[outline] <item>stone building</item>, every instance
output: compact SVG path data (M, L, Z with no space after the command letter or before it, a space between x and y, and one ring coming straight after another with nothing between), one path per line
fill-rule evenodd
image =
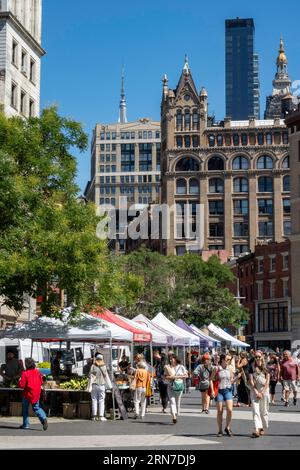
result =
M291 173L291 203L292 225L292 233L290 237L291 243L291 267L292 289L292 307L293 329L293 348L300 348L300 107L299 105L298 110L288 115L286 121L290 134L290 151Z
M41 58L45 53L41 45L42 7L42 0L0 0L0 105L2 109L7 116L14 116L35 117L39 115L40 107L40 78Z
M291 90L292 82L289 76L287 67L288 65L288 61L285 53L285 49L283 40L281 37L279 53L276 62L277 71L273 83L273 90L272 95L267 97L266 104L265 119L272 119L280 116L283 120L286 117L287 113L297 106L299 102L299 98L292 95Z
M246 121L232 121L229 117L220 122L215 122L208 117L208 95L204 87L198 94L187 58L177 86L175 90L169 87L166 75L163 81L163 92L161 108L162 150L162 202L172 206L176 204L182 207L189 204L193 218L195 205L200 204L204 206L204 246L198 246L195 239L191 251L212 250L225 250L229 256L237 256L254 250L256 245L264 241L273 241L280 242L290 235L290 195L289 140L288 131L283 120L279 118L268 120L256 120L252 118ZM163 254L182 254L189 250L191 240L182 237L182 220L174 212L170 225L170 238L163 241Z

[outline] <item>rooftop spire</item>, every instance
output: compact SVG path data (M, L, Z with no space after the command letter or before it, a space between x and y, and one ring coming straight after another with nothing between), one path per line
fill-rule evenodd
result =
M124 80L125 79L124 66L122 68L121 91L121 97L119 109L119 118L118 122L123 124L126 123L127 123L127 109L125 93Z
M185 54L185 63L183 69L184 72L188 74L189 74L189 67L188 56L189 55Z

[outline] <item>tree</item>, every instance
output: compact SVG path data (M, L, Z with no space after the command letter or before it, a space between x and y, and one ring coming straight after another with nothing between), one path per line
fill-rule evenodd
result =
M88 140L80 124L72 120L59 116L56 107L43 110L41 117L24 120L20 118L7 118L0 114L0 207L1 211L0 228L0 294L3 304L19 312L23 309L24 293L33 296L42 295L42 312L49 315L57 311L53 285L66 291L70 302L80 309L90 308L100 304L109 307L124 300L123 286L126 285L129 305L135 295L130 289L135 280L126 275L121 281L107 248L107 243L98 239L96 235L96 228L100 219L96 216L94 205L80 203L78 197L78 188L75 183L76 171L76 160L71 151L73 147L82 151L86 149Z

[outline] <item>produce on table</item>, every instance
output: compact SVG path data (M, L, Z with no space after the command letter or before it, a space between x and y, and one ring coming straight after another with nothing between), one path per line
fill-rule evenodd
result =
M71 379L70 381L60 384L60 388L63 389L68 390L86 390L88 383L88 378L74 378L76 379Z

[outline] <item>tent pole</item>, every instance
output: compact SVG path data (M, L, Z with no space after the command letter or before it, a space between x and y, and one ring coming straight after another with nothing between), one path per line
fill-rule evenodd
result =
M31 343L31 359L33 356L33 341L34 341L32 338Z
M191 386L192 371L191 370L191 346L189 346L189 378L188 378L190 386ZM200 341L199 342L200 344Z
M110 340L110 366L111 372L112 390L112 396L113 414L113 419L115 422L115 394L113 384L114 377L113 372L113 368L112 347L112 337Z

